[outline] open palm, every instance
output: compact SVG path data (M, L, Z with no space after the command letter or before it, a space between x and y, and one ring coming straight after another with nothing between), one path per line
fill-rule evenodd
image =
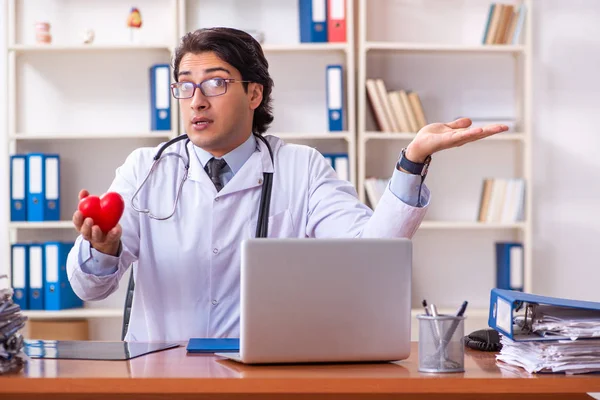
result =
M421 128L409 146L406 155L408 159L414 162L423 162L426 157L442 150L461 146L467 143L475 141L508 130L508 126L499 124L489 125L482 127L471 127L472 121L468 118L460 118L449 123L432 123Z

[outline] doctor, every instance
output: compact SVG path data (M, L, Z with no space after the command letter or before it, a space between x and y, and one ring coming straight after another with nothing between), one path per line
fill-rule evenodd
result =
M353 237L412 237L424 217L429 201L429 189L421 182L433 153L507 130L503 125L473 128L469 119L460 119L447 124L435 123L424 127L401 154L397 165L390 165L391 182L374 212L358 200L356 191L350 183L339 179L320 153L309 147L285 143L274 136L262 137L273 120L271 105L272 82L261 46L248 33L228 28L197 30L184 36L175 54L173 95L179 102L187 136L165 148L157 164L153 161L160 147L135 149L118 170L109 191L121 193L126 205L120 224L104 235L91 219L84 219L78 210L73 216L73 222L80 235L69 255L67 264L69 280L77 295L87 301L104 299L116 290L122 277L133 263L136 284L129 327L126 337L128 341L182 341L194 337L239 337L240 242L268 230L268 237L316 238ZM259 215L266 202L270 207L259 223ZM268 198L268 186L272 186L270 202ZM82 189L80 199L89 194Z

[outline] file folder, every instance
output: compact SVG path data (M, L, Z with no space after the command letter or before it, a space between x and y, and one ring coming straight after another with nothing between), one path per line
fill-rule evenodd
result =
M45 182L43 220L48 221L60 221L60 158L58 154L47 155L44 156L44 170Z
M59 310L73 308L83 307L83 301L74 293L67 276L66 264L69 251L73 247L73 243L51 242L44 243L45 271L45 282L44 286L45 310Z
M151 93L150 97L151 117L151 130L156 131L171 131L171 104L170 81L170 68L168 64L157 64L150 67L150 83Z
M29 309L34 310L44 310L44 257L43 244L29 244L29 251Z
M544 341L551 340L566 339L566 337L552 336L543 336L537 333L531 331L530 326L534 316L536 305L549 305L570 308L577 310L589 310L600 311L600 302L580 301L568 299L549 297L514 291L495 288L491 292L488 325L514 341ZM519 326L514 323L517 310L520 310L524 317L525 322L524 326Z
M496 279L496 288L510 290L518 290L522 291L524 288L524 261L523 244L516 242L499 242L495 244L496 254L496 270L497 274Z
M27 157L24 155L12 155L10 158L10 188L11 208L10 215L11 221L27 221L27 199L26 195L28 190L27 187Z
M328 117L329 131L343 131L343 90L342 65L329 65L327 68L326 78L327 92L327 99Z
M299 11L300 39L301 43L320 42L328 42L327 29L327 0L299 0Z
M346 42L346 0L328 0L327 21L327 26L328 42Z
M29 280L28 275L28 245L24 244L13 244L11 247L11 285L13 289L13 299L14 303L19 305L22 310L26 310L29 309L29 301L28 284Z
M350 178L349 163L349 159L347 154L325 153L323 156L336 172L339 179L346 180L348 181Z
M45 192L44 165L44 155L39 153L29 153L27 156L27 185L27 215L28 221L44 221L44 208Z

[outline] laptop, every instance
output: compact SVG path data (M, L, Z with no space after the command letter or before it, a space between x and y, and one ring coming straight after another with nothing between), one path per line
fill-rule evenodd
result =
M410 351L412 242L407 239L248 239L242 243L240 326L240 348L238 353L214 353L245 364L396 361L408 358Z

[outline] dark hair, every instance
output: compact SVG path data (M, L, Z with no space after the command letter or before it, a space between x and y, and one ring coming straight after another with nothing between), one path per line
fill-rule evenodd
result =
M252 128L254 133L263 134L273 120L271 101L271 96L273 81L268 72L268 64L260 44L249 34L243 31L231 28L219 27L200 29L187 33L182 39L175 52L173 70L175 81L178 81L179 65L183 56L189 53L197 54L203 52L213 52L220 58L240 71L242 80L260 83L263 87L263 98L261 104L255 109ZM248 84L244 83L244 91L248 89Z

